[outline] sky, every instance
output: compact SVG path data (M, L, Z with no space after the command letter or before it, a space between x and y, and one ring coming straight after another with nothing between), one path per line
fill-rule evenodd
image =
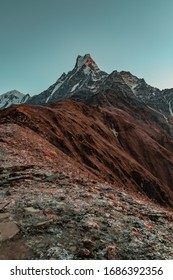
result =
M37 94L48 88L52 84L60 77L63 72L67 72L73 69L77 56L89 53L100 68L110 74L114 70L122 71L123 70L128 71L140 78L144 78L147 83L160 89L167 88L173 88L173 0L167 0L52 0L0 0L0 94L15 89L24 93Z

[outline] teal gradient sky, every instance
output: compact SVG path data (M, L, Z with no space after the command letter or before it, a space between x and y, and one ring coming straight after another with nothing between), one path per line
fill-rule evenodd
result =
M173 88L173 0L167 0L57 0L0 0L0 94L13 89L16 89L24 93L37 94L46 89L57 80L62 73L71 70L74 66L76 58L78 54L83 55L89 52L101 69L109 73L115 70L126 70L137 76L146 80L150 85L162 88Z

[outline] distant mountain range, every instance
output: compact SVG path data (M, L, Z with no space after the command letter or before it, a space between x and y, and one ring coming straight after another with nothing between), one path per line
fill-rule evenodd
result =
M31 97L18 92L19 91L10 91L0 96L0 109L8 107L12 104L26 103L29 104L48 104L65 99L71 99L88 103L91 98L95 97L100 93L104 94L109 90L114 90L114 93L121 91L123 95L127 95L143 103L153 110L162 115L166 119L169 115L173 116L173 89L160 90L147 84L144 79L141 79L133 75L129 72L123 71L119 72L115 71L109 74L99 69L99 68L90 55L91 54L85 54L87 55L77 57L76 63L74 69L66 74L64 72L57 81L46 90L37 95Z
M12 90L12 91L7 92L1 95L0 96L0 109L3 109L8 107L14 104L18 104L25 103L30 96L27 93L26 95L16 90Z

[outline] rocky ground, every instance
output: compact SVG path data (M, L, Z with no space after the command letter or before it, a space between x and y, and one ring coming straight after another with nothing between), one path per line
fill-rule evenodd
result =
M104 259L173 259L173 212L169 209L163 208L149 200L136 195L132 196L124 191L116 188L116 185L110 185L106 183L99 183L93 180L79 178L62 172L58 172L46 166L24 165L19 165L15 167L1 167L0 172L0 259Z

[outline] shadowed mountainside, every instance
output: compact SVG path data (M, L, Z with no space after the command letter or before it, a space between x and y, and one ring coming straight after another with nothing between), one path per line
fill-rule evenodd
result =
M172 138L160 127L152 119L148 120L146 110L140 113L136 112L137 118L128 112L130 109L124 110L113 107L109 107L87 106L83 104L72 101L64 101L62 102L48 106L35 106L23 105L11 107L1 112L1 124L11 123L16 124L24 129L28 134L30 130L35 132L35 142L40 137L44 139L48 145L52 145L55 152L60 161L61 156L59 152L65 156L67 161L70 160L74 166L77 165L86 170L95 177L122 187L126 190L140 192L152 199L163 205L173 206L173 176L172 172L173 160L173 155L172 151L173 143Z

